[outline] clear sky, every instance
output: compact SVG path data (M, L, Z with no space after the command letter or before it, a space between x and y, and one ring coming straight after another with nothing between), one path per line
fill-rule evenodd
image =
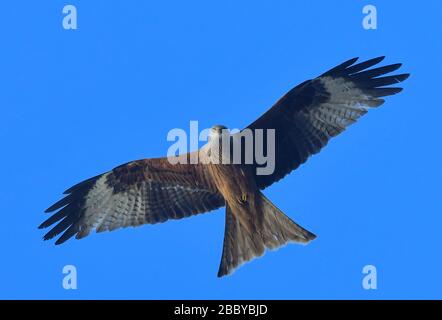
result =
M0 298L54 298L58 299L99 298L197 299L202 298L267 299L342 298L364 299L405 298L442 298L442 246L441 129L442 106L440 102L442 61L441 20L442 5L440 1L343 1L338 3L329 1L36 1L5 1L0 12L1 62L0 111L1 173L0 194L0 242L2 259L0 265ZM385 63L403 62L403 71L413 74L403 85L405 91L388 99L385 105L370 113L288 177L266 190L265 194L290 217L319 236L308 246L292 244L241 267L231 277L216 278L221 253L224 229L224 209L182 220L92 235L80 241L72 240L61 246L42 241L43 231L36 228L48 216L42 211L59 198L63 190L77 182L134 159L165 155L170 144L165 138L171 128L188 128L190 120L198 120L202 128L218 123L237 128L244 127L261 114L291 87L355 56L367 59L386 54ZM62 7L67 4L75 5L78 12L78 30L64 30ZM78 276L78 290L65 290L62 285L64 265L75 265ZM378 18L376 30L364 30L362 7L367 4L376 5ZM374 265L377 270L377 290L363 290L364 265Z

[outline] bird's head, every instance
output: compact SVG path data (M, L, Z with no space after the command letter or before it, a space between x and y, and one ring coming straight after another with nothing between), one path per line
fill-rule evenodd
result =
M211 127L209 134L209 140L215 139L219 139L223 134L228 134L228 128L223 125L215 125Z

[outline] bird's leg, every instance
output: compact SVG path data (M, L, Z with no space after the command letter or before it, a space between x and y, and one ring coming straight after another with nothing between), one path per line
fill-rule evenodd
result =
M247 193L242 193L240 198L238 200L239 203L243 205L247 203L248 199L248 197Z

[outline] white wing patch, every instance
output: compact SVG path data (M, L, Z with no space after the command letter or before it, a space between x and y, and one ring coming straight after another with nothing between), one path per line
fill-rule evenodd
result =
M132 186L124 191L115 193L112 187L108 185L108 175L112 173L107 173L98 179L95 184L86 196L85 207L85 212L80 224L80 229L76 238L82 238L86 236L95 229L98 232L111 231L121 227L132 226L137 226L149 223L154 223L163 222L169 219L178 219L199 212L204 212L212 209L211 204L213 194L208 191L196 189L188 186L174 185L165 185L151 180L147 180ZM198 199L198 201L191 201L194 199Z
M324 77L319 79L329 95L329 101L320 104L317 108L313 108L308 111L312 117L312 123L315 128L327 134L328 138L335 136L341 132L347 127L355 122L359 118L367 112L369 108L379 107L385 100L371 97L356 87L353 83L343 78Z

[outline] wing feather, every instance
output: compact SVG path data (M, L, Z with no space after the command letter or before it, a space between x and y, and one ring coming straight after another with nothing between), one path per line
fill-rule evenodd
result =
M44 237L45 241L62 234L55 244L60 244L75 236L79 239L85 237L94 229L98 232L110 231L123 227L158 223L173 219L179 219L218 208L224 206L224 199L204 176L204 166L187 164L171 164L167 158L158 158L134 161L117 167L111 171L84 181L66 190L66 197L57 202L46 210L46 212L56 212L39 226L45 228L57 223Z
M356 64L357 58L351 59L333 68L314 79L305 81L285 94L271 109L246 128L254 130L259 129L275 129L275 171L269 175L256 175L256 180L259 187L264 188L279 180L306 161L310 156L320 151L328 142L331 138L341 133L350 125L354 123L370 109L384 104L382 97L397 94L402 88L388 86L397 84L408 78L410 74L385 75L398 69L402 64L395 64L369 69L382 61L385 57L378 57ZM264 145L264 153L266 154L266 145ZM255 167L260 166L255 163Z

